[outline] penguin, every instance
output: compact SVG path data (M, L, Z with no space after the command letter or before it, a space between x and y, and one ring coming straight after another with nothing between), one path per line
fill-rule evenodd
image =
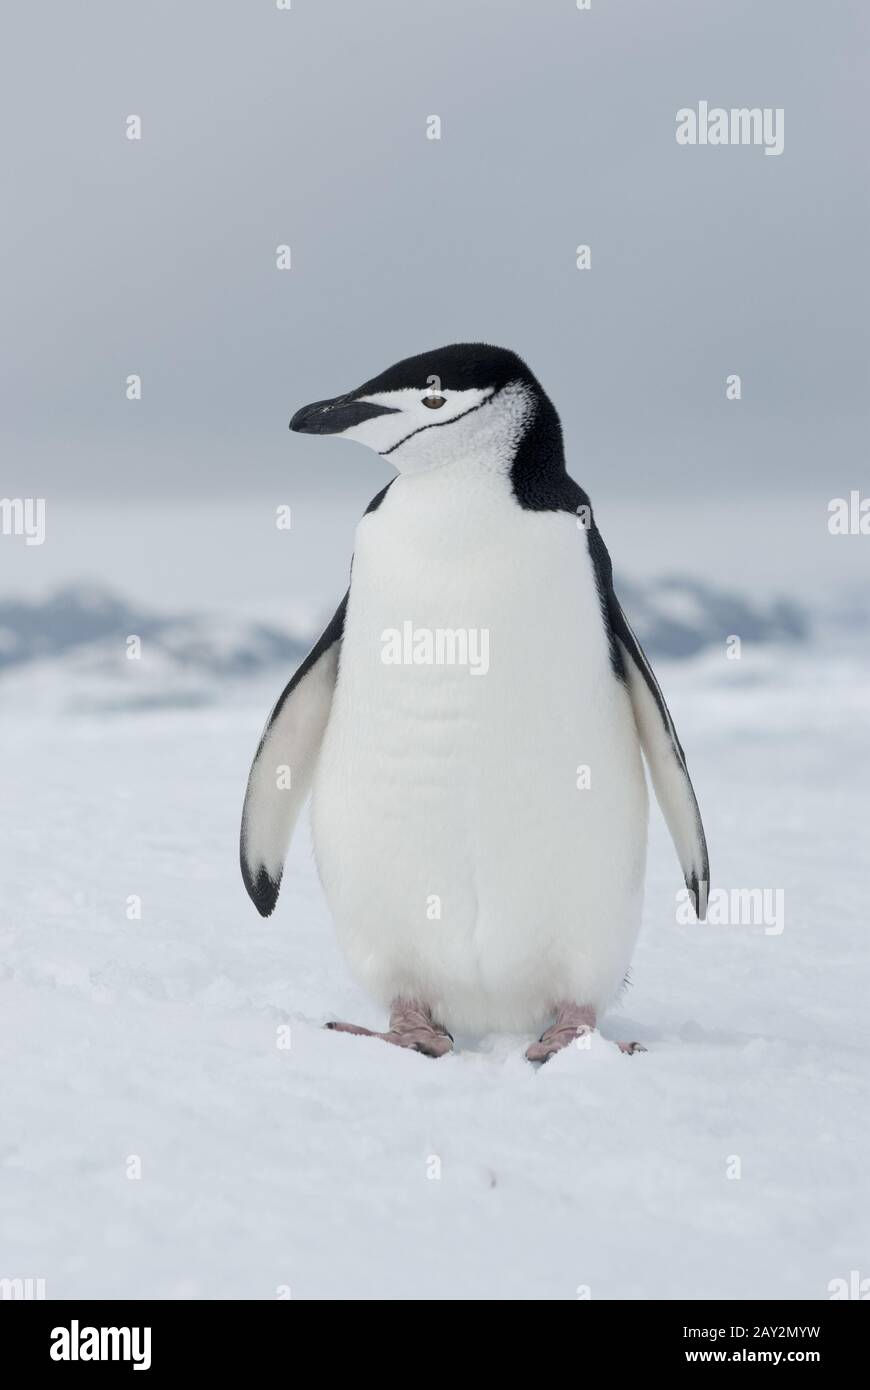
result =
M305 406L289 422L295 433L338 435L372 449L397 470L357 525L349 591L272 709L251 768L241 821L241 869L247 891L262 917L273 913L293 827L310 791L315 860L344 955L357 979L390 1016L384 1032L334 1020L327 1028L377 1038L438 1058L453 1050L455 1033L512 1032L534 1037L524 1055L537 1064L594 1030L624 985L640 927L647 844L648 800L644 761L671 834L691 901L702 921L709 889L708 849L686 759L658 682L614 592L611 561L586 494L567 471L558 411L524 361L511 350L476 343L452 345L404 359L352 392ZM645 1050L637 1042L620 1042L625 1053Z

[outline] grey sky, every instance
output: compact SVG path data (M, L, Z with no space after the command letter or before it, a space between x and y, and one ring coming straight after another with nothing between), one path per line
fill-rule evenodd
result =
M5 162L4 495L177 498L259 493L280 498L324 483L366 497L384 482L385 468L348 444L290 436L286 421L300 403L350 388L399 357L460 338L486 338L514 348L529 361L556 402L567 430L570 469L597 497L679 490L696 496L822 489L827 497L867 477L867 6L835 0L597 0L583 13L569 0L295 0L288 14L268 0L96 0L75 7L57 0L7 11L2 97ZM715 105L784 107L785 153L768 158L760 148L679 148L674 113L703 99ZM144 400L124 401L127 373L142 373ZM724 400L727 373L742 374L744 400ZM143 117L142 143L124 138L127 114ZM575 270L576 244L592 245L592 270ZM275 246L292 245L293 270L275 269ZM426 140L426 116L442 118L442 141Z

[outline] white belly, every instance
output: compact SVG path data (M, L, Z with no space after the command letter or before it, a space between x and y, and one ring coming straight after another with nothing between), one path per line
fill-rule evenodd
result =
M612 672L585 534L568 514L525 512L489 483L463 497L462 513L444 515L451 504L440 479L428 476L396 481L381 508L360 523L337 687L314 785L313 824L318 865L343 949L362 983L385 1005L398 996L424 1001L448 1029L481 1031L542 1026L556 1001L567 999L604 1009L623 981L639 927L646 843L646 789L630 702ZM384 632L429 629L488 632L489 670L480 675L461 665L383 664Z

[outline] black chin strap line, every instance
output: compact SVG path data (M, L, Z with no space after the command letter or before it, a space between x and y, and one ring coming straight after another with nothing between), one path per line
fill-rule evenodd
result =
M470 407L460 415L447 420L439 421L433 421L429 424L418 427L389 448L383 451L378 451L380 457L386 457L400 447L411 438L427 430L437 427L442 427L451 425L480 409L484 405L492 403L503 387L491 389L490 394L475 405Z

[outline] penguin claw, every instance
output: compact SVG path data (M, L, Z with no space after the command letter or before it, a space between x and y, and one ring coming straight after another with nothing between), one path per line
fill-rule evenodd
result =
M410 1046L415 1050L423 1055L435 1058L445 1055L453 1049L453 1041L449 1034L435 1034L431 1039L415 1041L409 1044L400 1040L397 1045L404 1046Z
M329 1030L349 1033L353 1035L377 1038L390 1044L416 1051L423 1055L436 1058L446 1055L453 1049L454 1041L452 1035L434 1025L424 1025L409 1029L392 1028L388 1031L381 1032L345 1022L331 1021L324 1026Z
M361 1026L339 1021L329 1021L324 1025L327 1030L346 1032L354 1035L365 1036L384 1036L368 1028Z
M596 1030L585 1025L554 1027L545 1032L537 1042L531 1044L524 1054L528 1061L543 1065L554 1055L572 1043L582 1046L589 1044L581 1044L579 1039L588 1037ZM632 1055L647 1051L647 1047L636 1041L619 1041L614 1044L623 1055Z
M578 1043L579 1039L590 1035L595 1030L587 1024L576 1024L572 1023L564 1025L555 1025L543 1033L540 1039L530 1045L524 1054L527 1060L544 1064L555 1054L573 1043Z

